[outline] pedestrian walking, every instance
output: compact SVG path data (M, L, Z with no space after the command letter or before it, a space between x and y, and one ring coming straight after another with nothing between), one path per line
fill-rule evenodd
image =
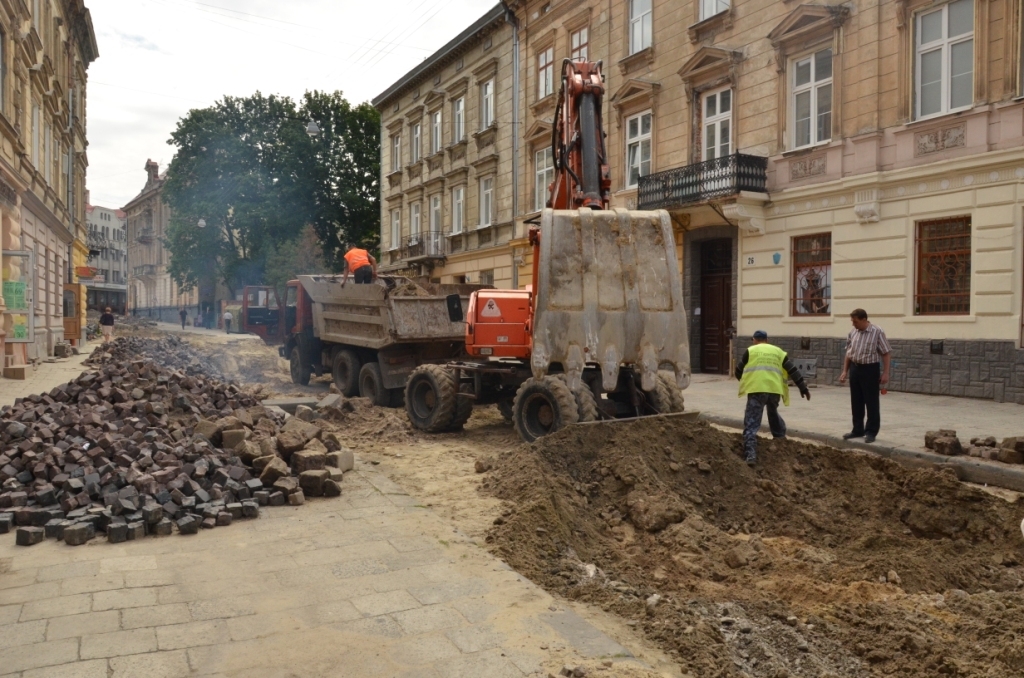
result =
M874 443L880 428L880 413L879 390L888 383L890 376L891 348L882 328L869 322L867 311L857 308L850 315L853 329L849 332L843 370L838 380L844 384L849 378L853 429L841 437L848 439L863 437L866 443ZM867 419L865 425L865 410Z
M232 313L227 309L223 315L223 317L225 328L225 332L230 333L231 322L233 319Z
M811 396L803 377L784 351L776 346L769 344L767 332L759 330L753 333L753 344L744 353L736 367L735 376L740 380L739 396L747 395L744 419L744 446L746 464L753 466L757 460L757 433L761 426L764 409L767 408L769 427L774 438L786 438L786 425L778 410L780 399L785 406L789 406L789 393L788 382L791 378L797 386L801 395L809 401Z
M370 284L377 276L377 260L364 249L359 248L353 243L347 243L344 258L346 263L345 272L341 283L343 287L351 274L354 278L355 284Z
M103 338L103 343L107 343L112 337L114 328L115 320L110 307L106 307L104 312L101 316L99 321Z
M184 307L179 310L179 315L181 323L182 330L184 330L186 326L187 318L187 311Z

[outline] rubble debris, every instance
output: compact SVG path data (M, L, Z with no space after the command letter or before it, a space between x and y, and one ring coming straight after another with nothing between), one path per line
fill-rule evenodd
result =
M97 348L85 362L86 365L105 365L111 363L123 363L140 359L150 360L166 369L182 371L189 376L225 381L225 377L211 360L196 350L185 340L176 336L169 336L158 339L135 337L120 337Z
M46 393L23 398L0 410L0 534L18 527L17 543L31 546L43 538L61 539L68 545L81 545L101 534L113 544L171 532L175 524L180 534L195 534L200 528L230 525L235 520L258 517L260 505L302 504L306 496L339 496L341 474L325 470L329 445L320 442L321 428L260 405L255 397L234 384L203 376L204 360L179 338L151 340L120 337L92 357L94 369ZM172 368L165 368L144 357L148 352L164 352ZM305 480L302 493L297 475L316 474ZM332 457L335 468L346 460Z
M925 435L925 447L928 449L935 449L935 440L941 438L957 438L957 434L956 430L944 429L933 431L927 431Z
M961 443L957 437L938 437L933 440L933 448L936 453L948 456L958 456L964 453Z

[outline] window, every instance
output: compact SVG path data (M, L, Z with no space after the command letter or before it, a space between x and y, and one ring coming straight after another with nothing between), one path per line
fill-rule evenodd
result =
M461 142L465 136L465 98L460 96L453 104L453 143Z
M729 8L730 4L729 0L700 0L700 20L705 20L727 10Z
M395 250L399 248L401 239L401 229L400 216L401 212L398 208L391 211L391 230L390 249Z
M452 190L452 234L458 234L462 233L464 226L464 207L465 187L457 187Z
M431 119L431 153L432 155L440 152L442 145L442 115L440 109L432 114Z
M651 164L651 138L652 116L650 111L627 118L627 188L638 187L639 177L650 174Z
M584 27L572 33L570 37L571 49L571 59L575 61L588 61L588 55L589 27Z
M973 102L973 32L974 0L957 0L932 11L919 14L916 19L915 103L918 117L927 117L971 106Z
M418 123L412 126L410 158L411 163L415 163L420 160L421 146L421 125Z
M391 168L393 172L395 171L399 171L401 167L401 140L400 135L392 135Z
M44 174L44 178L47 184L52 184L52 128L50 124L45 124L45 133L43 143L43 151L42 158Z
M491 126L494 121L494 81L491 80L484 83L481 87L481 129L485 129Z
M652 43L652 0L630 0L630 54L634 54L650 47Z
M493 187L494 179L491 177L480 180L479 207L479 226L483 227L491 225L493 218Z
M494 273L493 269L489 270L483 270L479 272L479 284L486 285L494 286Z
M538 99L542 99L553 93L553 47L545 50L538 55Z
M430 231L436 233L441 230L442 210L440 195L433 195L430 200Z
M545 207L548 196L549 186L553 180L553 160L552 149L549 147L536 152L535 157L535 210L540 210Z
M708 160L728 156L731 152L731 89L727 88L705 94L703 109L704 113L703 130L702 160Z
M32 140L31 157L33 166L39 168L40 146L40 110L38 104L33 104L32 111L32 131Z
M832 116L832 48L826 48L806 57L794 61L792 69L793 77L792 117L794 134L793 147L798 148L826 141L831 138Z
M414 238L420 234L421 230L421 204L418 202L411 205L410 210L411 215L410 228L410 235Z
M917 223L917 280L915 302L915 315L965 315L970 313L971 244L971 221L969 217L958 217L921 222Z
M826 233L793 238L792 243L793 278L792 315L829 315L831 308L831 284L832 280L831 261L831 233Z

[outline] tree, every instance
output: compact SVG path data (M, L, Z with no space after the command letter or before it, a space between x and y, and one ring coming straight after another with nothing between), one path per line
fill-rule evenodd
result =
M319 239L312 225L308 225L302 229L300 236L295 240L282 244L268 256L265 269L264 284L276 287L283 300L286 283L301 274L316 274L329 273L330 270L325 261Z

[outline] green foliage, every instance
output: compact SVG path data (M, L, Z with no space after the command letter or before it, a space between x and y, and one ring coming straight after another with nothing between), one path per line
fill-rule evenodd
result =
M378 239L379 114L366 103L353 107L338 93L307 92L300 108L289 98L258 94L245 98L226 97L209 108L191 110L178 124L168 143L177 148L162 194L172 213L166 241L171 254L170 273L185 289L220 280L233 292L245 285L267 281L272 266L274 278L284 274L286 257L309 253L297 247L305 226L312 226L326 266L338 271L342 243L352 239L374 250ZM312 140L306 133L306 123L312 118L322 133ZM205 229L196 227L200 219L205 220ZM306 239L303 248L314 244Z
M325 261L318 237L312 225L308 225L302 229L299 238L282 244L267 257L263 284L274 286L283 300L287 282L302 274L318 274L331 272Z

